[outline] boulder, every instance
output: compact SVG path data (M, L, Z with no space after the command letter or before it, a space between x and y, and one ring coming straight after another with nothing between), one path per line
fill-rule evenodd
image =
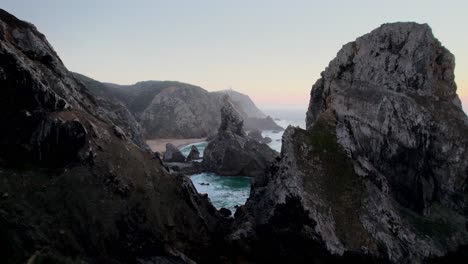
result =
M430 262L436 258L441 263L465 256L468 242L467 217L468 203L466 197L468 170L468 118L461 108L454 80L454 57L433 35L429 26L413 23L394 23L385 25L343 46L312 88L306 130L292 127L287 128L283 136L281 159L272 169L268 177L254 180L252 189L244 214L236 218L237 228L229 237L232 244L256 256L258 262L303 262L344 263L350 262L367 263L385 262L398 263L419 263ZM245 247L242 241L254 239L256 246Z
M166 162L183 162L185 161L185 157L177 147L171 143L167 143L166 146L166 150L163 156L163 161Z
M251 131L248 133L248 137L259 142L260 143L267 144L272 142L272 139L269 137L264 137L262 136L262 132L260 130L256 129L256 130Z
M186 159L186 161L191 161L200 159L200 153L196 146L192 144L191 149Z
M225 217L229 217L233 214L232 213L229 209L225 208L220 208L222 209L219 209L220 214Z
M262 141L264 144L268 144L272 142L272 139L269 137L264 137Z

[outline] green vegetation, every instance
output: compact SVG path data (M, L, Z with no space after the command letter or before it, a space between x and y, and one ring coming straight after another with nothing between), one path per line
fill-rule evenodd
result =
M305 142L309 148L301 150L306 152L304 156L304 160L301 160L302 166L309 166L306 164L313 164L306 170L313 173L307 176L304 181L307 189L316 189L321 192L328 202L335 220L337 234L343 243L351 249L357 249L369 243L370 239L366 231L359 220L362 186L361 179L355 174L352 162L338 143L337 144L335 129L335 119L325 113L320 117L310 131L299 130L295 136L303 137L303 142ZM296 151L301 151L299 147ZM367 245L371 247L374 245Z

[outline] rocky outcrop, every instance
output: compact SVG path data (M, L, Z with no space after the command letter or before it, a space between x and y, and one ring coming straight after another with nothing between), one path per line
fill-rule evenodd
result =
M273 119L269 116L265 115L255 104L249 96L233 90L229 89L230 90L225 90L214 92L215 94L224 95L229 95L230 100L239 112L241 116L244 121L244 129L248 131L255 130L284 130L281 126L277 125Z
M262 136L262 132L259 130L253 130L248 133L248 137L259 142L260 143L267 144L272 142L272 139L269 137L264 137Z
M248 118L252 118L263 119L267 117L255 104L249 96L233 90L229 89L230 90L221 90L214 93L218 93L222 95L228 95L232 103L237 106L238 109L242 109L244 116Z
M454 80L454 56L433 37L430 26L413 23L394 23L384 25L344 46L332 61L312 88L310 104L307 114L307 130L291 127L284 132L281 156L270 177L256 179L247 205L236 212L237 228L229 237L231 244L260 262L271 261L338 263L365 262L419 263L433 259L443 261L462 256L468 242L467 218L468 136L468 119L461 109Z
M183 162L185 161L185 157L178 148L174 145L170 143L167 143L166 146L166 150L163 156L163 161L168 162Z
M0 131L0 209L0 259L6 263L134 263L138 261L145 263L153 259L181 261L219 262L215 253L210 253L215 242L213 234L218 223L223 219L207 199L197 194L192 184L186 177L168 174L158 159L145 150L139 147L125 128L125 120L117 121L99 101L88 93L86 88L70 74L46 39L33 25L19 20L0 8L0 85L2 92L0 99L0 121L3 125Z
M191 149L186 159L186 161L190 161L199 160L200 158L200 153L196 146L194 145L192 145Z
M217 135L206 147L204 153L203 166L207 171L214 172L220 175L239 175L259 177L265 175L278 153L277 153L266 145L256 141L247 137L243 129L243 122L239 113L231 102L226 97L225 104L221 110L221 124Z

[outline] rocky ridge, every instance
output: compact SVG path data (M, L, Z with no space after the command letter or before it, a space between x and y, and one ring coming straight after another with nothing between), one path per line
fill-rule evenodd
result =
M74 77L85 83L90 92L95 96L109 98L113 101L117 101L126 106L143 128L145 137L149 139L158 138L200 138L214 135L221 122L218 114L222 106L224 93L209 92L200 87L179 82L169 81L150 81L140 82L133 85L119 85L99 82L78 73L74 73ZM248 125L245 129L250 130L256 128L260 129L283 130L270 117L258 117L259 110L247 95L234 92L236 98L240 97L243 100L232 101L238 108L242 117Z

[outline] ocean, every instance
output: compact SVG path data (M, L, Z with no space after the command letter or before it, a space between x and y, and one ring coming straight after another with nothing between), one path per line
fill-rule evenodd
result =
M190 177L195 187L199 193L206 193L215 207L218 209L223 208L230 209L233 214L237 207L245 203L250 194L251 177L243 176L222 176L211 173L202 173L193 175ZM276 123L286 129L290 125L305 128L305 110L301 111L295 110L269 110L265 112L273 118L274 118ZM267 145L271 148L280 153L282 143L281 139L284 131L274 131L268 130L261 133L265 137L270 137L273 141ZM199 142L184 146L179 150L186 156L189 154L191 146L194 145L198 148L202 156L208 142Z

